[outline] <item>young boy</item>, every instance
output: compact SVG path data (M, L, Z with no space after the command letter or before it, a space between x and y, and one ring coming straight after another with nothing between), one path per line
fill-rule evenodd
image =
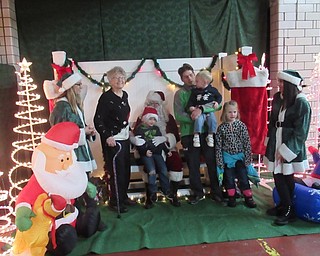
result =
M166 164L162 154L163 150L170 157L171 153L165 143L165 141L157 146L154 145L152 141L155 136L162 136L159 127L155 125L158 120L158 114L156 109L148 106L144 109L141 120L143 122L135 128L134 133L135 136L140 135L143 140L147 141L141 146L137 146L137 149L140 155L142 161L144 165L144 169L148 176L147 197L145 205L146 210L153 207L153 203L157 200L156 192L157 194L156 176L158 172L160 182L161 190L165 196L169 196L170 190L169 180L168 175Z
M202 113L199 117L195 119L194 124L194 130L193 147L200 147L200 133L202 132L204 123L206 122L208 126L208 135L206 139L208 147L214 147L214 134L217 128L217 121L214 113L219 107L222 101L222 97L218 90L211 85L212 77L210 72L206 70L202 70L197 74L195 79L196 87L191 90L191 95L188 102L187 106L187 111L192 112L197 109L201 109ZM206 113L203 113L204 107L207 109Z

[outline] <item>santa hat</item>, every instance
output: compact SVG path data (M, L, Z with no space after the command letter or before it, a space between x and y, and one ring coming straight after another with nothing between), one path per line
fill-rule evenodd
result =
M157 122L158 120L158 114L156 109L152 107L146 106L142 114L142 121L146 121L153 117L154 118L155 118Z
M163 92L159 91L149 91L149 92L146 98L146 103L152 102L156 102L160 104L165 100L165 97Z
M59 87L59 92L62 93L67 90L71 88L72 86L81 81L81 75L77 73L72 74L68 73L67 73L63 75L57 84L60 88Z
M68 151L70 151L78 147L78 143L80 134L80 128L75 123L71 122L61 122L51 127L49 130L41 140L42 142L59 150Z
M284 80L296 86L300 92L302 90L301 81L302 83L303 79L297 71L293 70L283 70L278 73L278 79Z

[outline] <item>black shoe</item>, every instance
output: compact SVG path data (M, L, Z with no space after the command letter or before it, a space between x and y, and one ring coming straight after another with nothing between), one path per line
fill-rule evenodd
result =
M218 203L222 203L223 202L223 198L220 196L214 193L210 193L210 198L213 202L214 201Z
M188 202L189 204L194 205L198 203L200 201L205 199L206 198L202 195L203 196L197 195L191 195L190 197L189 195Z
M154 203L158 201L157 193L154 193L150 195L150 199L152 203Z
M282 211L284 210L282 206L281 205L277 205L279 206L276 206L267 210L266 213L267 215L272 216L281 216Z
M172 205L176 207L180 207L181 205L180 201L178 199L177 195L169 194L170 195L166 195L166 197L169 201L171 204Z
M113 211L118 212L118 207L115 205L108 205L109 209ZM124 206L120 206L120 213L124 213L128 212L128 209Z
M137 205L137 202L136 201L129 198L128 198L124 200L124 205L129 206L133 206Z
M290 222L292 222L296 220L296 217L293 209L292 206L287 206L289 207L284 208L285 210L284 214L280 216L278 216L274 222L275 225L281 226L286 225Z
M230 196L227 204L228 207L233 207L231 208L236 207L236 197L234 196Z
M249 208L256 208L257 206L255 202L252 197L245 197L245 205Z
M144 207L146 209L150 209L154 207L154 205L152 201L148 200L146 200Z

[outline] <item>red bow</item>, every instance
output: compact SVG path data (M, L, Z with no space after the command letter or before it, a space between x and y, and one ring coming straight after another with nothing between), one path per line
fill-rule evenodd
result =
M243 80L247 80L248 78L248 71L251 78L252 77L256 76L256 75L252 61L256 61L258 60L256 54L254 53L252 53L247 56L245 56L240 53L239 52L237 63L242 66L242 78Z
M62 76L66 73L73 73L72 71L72 67L70 66L64 67L66 66L60 66L53 63L50 65L52 65L52 69L53 67L56 71L58 76L58 80L60 80Z

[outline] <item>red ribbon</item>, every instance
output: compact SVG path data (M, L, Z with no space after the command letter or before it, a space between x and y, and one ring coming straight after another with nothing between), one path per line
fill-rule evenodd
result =
M72 68L71 66L66 66L68 67L62 66L57 65L53 63L51 64L52 68L54 68L55 69L58 75L58 80L60 80L63 75L67 73L73 73Z
M245 56L240 53L239 52L237 63L242 66L242 78L243 80L247 80L248 78L248 72L250 76L251 77L255 77L256 75L252 61L256 61L258 60L256 54L254 53L252 53L247 56Z

